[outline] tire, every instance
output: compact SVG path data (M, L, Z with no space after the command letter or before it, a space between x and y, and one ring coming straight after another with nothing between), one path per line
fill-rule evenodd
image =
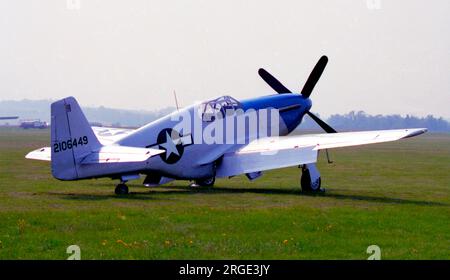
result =
M124 184L118 184L115 189L115 194L118 195L125 195L129 193L129 191L128 187Z
M212 187L214 185L215 181L215 177L211 177L209 178L202 179L196 180L195 179L195 184L196 184L203 187Z
M300 182L301 184L301 188L303 192L320 192L321 190L321 179L319 176L318 183L318 184L314 186L311 185L311 181L310 174L308 169L306 169L302 171L302 173Z

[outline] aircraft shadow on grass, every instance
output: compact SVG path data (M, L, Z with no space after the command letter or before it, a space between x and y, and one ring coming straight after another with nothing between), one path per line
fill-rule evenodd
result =
M339 200L347 200L371 202L375 202L389 204L405 204L423 206L450 206L445 203L429 201L387 197L370 196L366 195L344 194L333 193L332 191L321 193L305 193L298 189L259 188L226 188L222 187L202 188L195 188L183 186L172 186L164 188L154 188L147 192L131 192L127 195L119 196L112 194L86 194L64 193L48 193L50 194L59 196L64 199L77 200L92 201L112 199L123 200L161 200L164 195L186 195L205 194L209 195L226 194L252 193L256 194L293 195L311 197L318 197L331 198Z

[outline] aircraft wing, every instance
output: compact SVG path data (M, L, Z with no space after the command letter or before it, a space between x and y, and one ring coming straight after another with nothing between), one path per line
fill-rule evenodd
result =
M235 152L224 155L223 160L217 168L216 177L222 177L234 176L236 175L292 166L303 164L313 163L317 161L318 150L334 148L354 146L392 141L415 136L425 133L428 129L422 128L417 129L408 129L388 130L334 133L298 135L294 136L274 137L269 137L256 140L252 142Z
M106 145L110 144L117 141L126 136L136 130L134 129L124 128L102 127L92 126L91 128L101 144Z

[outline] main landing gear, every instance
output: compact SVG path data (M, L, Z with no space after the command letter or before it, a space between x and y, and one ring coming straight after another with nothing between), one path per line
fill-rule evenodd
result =
M124 183L126 182L122 182L118 184L115 189L115 194L118 195L125 195L129 193L129 191L128 186Z
M323 189L321 189L321 179L320 174L315 164L304 164L305 165L301 166L302 169L302 173L300 181L301 185L301 188L303 192L317 193L326 191Z
M212 187L214 185L215 181L215 177L209 177L211 178L199 179L195 180L194 183L190 184L190 187Z

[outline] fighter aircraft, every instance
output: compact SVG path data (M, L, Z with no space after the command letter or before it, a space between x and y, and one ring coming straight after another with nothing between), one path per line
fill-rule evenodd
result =
M278 93L240 101L228 96L224 96L185 107L135 130L91 127L75 99L71 96L55 102L51 106L51 146L38 149L27 154L25 158L51 161L52 176L60 180L76 180L93 178L108 177L120 181L115 190L116 194L123 195L129 192L126 182L145 176L143 184L147 186L161 185L173 180L193 180L193 186L213 186L216 178L231 177L244 174L251 180L260 177L264 171L292 166L301 166L300 186L304 192L321 192L321 177L316 165L319 151L335 148L385 142L416 136L426 132L425 128L387 130L339 133L310 111L312 104L310 96L328 61L327 56L322 56L316 65L299 93L292 92L264 69L259 69L259 74L264 81ZM290 135L292 131L298 127L305 115L313 119L326 133L318 134ZM249 119L245 112L261 113L270 109L270 119L257 115L256 121L257 129L251 129ZM219 136L219 127L228 127L236 124L244 115L243 133L235 127ZM215 141L202 139L206 134L212 137ZM197 126L201 129L190 129L188 125ZM270 128L271 133L260 132ZM185 126L179 124L182 118Z

